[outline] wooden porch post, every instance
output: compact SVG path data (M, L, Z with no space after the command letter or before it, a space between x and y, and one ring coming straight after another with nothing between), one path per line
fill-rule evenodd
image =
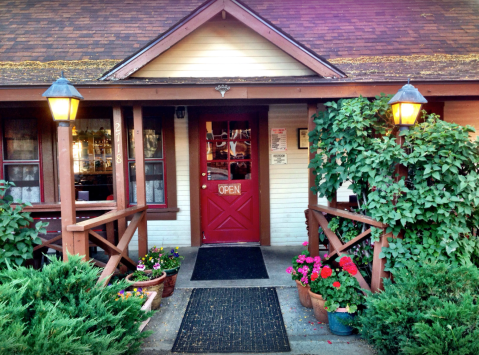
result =
M318 231L319 225L313 215L313 212L310 208L309 212L309 231L308 235L309 239L309 251L312 256L319 256L319 235ZM310 189L315 186L315 181L316 175L313 169L309 169L308 194L308 206L317 205L318 201L317 195ZM309 103L308 106L308 131L314 130L316 126L313 119L313 115L318 111L317 103ZM309 160L313 159L317 153L311 150L312 143L310 143L309 154Z
M69 122L60 122L58 128L58 146L59 164L62 168L59 171L60 194L61 200L61 220L63 257L64 261L68 260L67 252L71 254L78 254L84 256L84 260L89 260L88 249L88 242L82 241L80 236L75 240L73 232L67 231L67 226L76 223L75 194L74 183L73 160L73 151L72 147L73 143L72 134L72 130Z
M124 156L126 143L125 126L124 118L122 109L120 105L115 105L113 108L114 143L115 159L115 172L116 192L117 210L123 210L127 208L128 203L126 193L126 186L125 161ZM118 220L118 235L120 239L123 235L126 229L126 218L122 218Z
M137 199L137 206L146 206L146 193L145 170L144 149L143 128L142 106L138 105L133 106L134 130L135 152L136 179ZM148 247L147 224L146 212L138 226L138 252L140 258L147 254Z

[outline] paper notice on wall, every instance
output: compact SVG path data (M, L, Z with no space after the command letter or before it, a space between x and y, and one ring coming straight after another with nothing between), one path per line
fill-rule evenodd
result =
M277 153L275 154L271 154L271 165L286 165L287 163L287 154L285 153Z
M271 131L271 151L286 151L287 149L287 136L286 129L282 128L272 128Z

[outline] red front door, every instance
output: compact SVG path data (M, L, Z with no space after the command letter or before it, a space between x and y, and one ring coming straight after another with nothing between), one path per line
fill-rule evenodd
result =
M251 114L205 114L200 117L200 164L201 214L203 237L203 243L259 242L259 203L257 126Z

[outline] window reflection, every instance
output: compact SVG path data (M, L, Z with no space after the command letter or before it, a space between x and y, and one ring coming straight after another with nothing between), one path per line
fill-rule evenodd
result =
M112 150L111 123L110 119L77 119L72 131L73 137L73 167L75 180L76 200L92 201L113 200L113 177Z
M249 121L231 121L230 124L230 138L233 139L250 139L251 134L251 130L249 125Z
M5 153L4 160L38 160L38 142L37 119L16 119L4 120L4 139Z
M249 141L241 141L237 142L233 141L230 141L230 159L234 159L238 160L243 159L251 159L251 142Z
M39 168L38 164L18 165L4 165L5 171L4 170L5 180L15 183L15 186L8 189L7 194L13 197L14 200L21 200L25 202L36 203L41 202L39 172Z
M227 152L227 141L222 141L224 142L207 142L207 159L208 161L213 160L227 160L228 157Z
M163 162L157 162L153 163L145 163L145 175L146 195L146 199L148 204L165 204L164 174L163 166ZM136 167L135 163L130 163L130 203L137 203L136 174Z
M231 180L250 180L251 178L251 162L235 162L231 163Z
M219 140L223 139L224 140L228 139L228 122L213 122L210 121L206 122L206 135L207 135L206 139L209 140Z
M227 162L208 162L207 165L207 177L208 181L223 180L228 180L228 167Z

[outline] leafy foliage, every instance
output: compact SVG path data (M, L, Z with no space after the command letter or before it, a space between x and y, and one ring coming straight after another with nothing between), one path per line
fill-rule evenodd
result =
M138 263L145 265L146 270L151 270L160 268L163 270L173 269L179 267L181 264L181 262L184 258L184 256L180 256L179 251L179 247L172 248L169 252L162 247L158 248L155 246L149 249L147 256L146 254Z
M45 228L49 223L39 222L32 228L28 228L34 220L30 217L30 213L21 211L27 206L31 206L31 203L23 203L20 201L13 201L12 197L6 194L7 190L16 184L0 180L0 269L5 267L7 263L21 265L27 260L33 258L33 250L34 246L42 243L37 234L46 232Z
M139 351L142 339L148 336L148 332L140 333L138 329L140 323L150 315L140 309L144 300L137 297L118 299L119 292L130 285L126 282L120 282L104 287L96 285L100 273L92 264L81 261L81 257L69 255L66 263L53 258L41 271L23 267L9 268L0 272L0 354L133 354Z
M360 333L369 343L373 344L380 354L431 354L436 355L445 354L470 355L479 353L479 306L478 302L479 292L479 270L474 266L453 266L443 263L426 264L422 267L418 267L410 261L404 268L396 269L394 276L395 283L385 279L385 292L370 294L366 297L366 310L360 315L359 320L361 324Z
M442 260L463 265L474 263L479 266L479 240L472 231L479 226L479 164L479 143L470 141L469 134L475 130L469 126L465 127L442 121L434 114L428 116L423 112L423 122L400 134L404 140L404 147L399 146L395 140L390 109L387 103L389 97L382 95L372 102L364 98L346 99L325 104L328 110L315 114L316 129L310 133L310 139L319 151L310 164L317 174L315 191L331 200L336 190L343 184L350 183L349 187L357 194L361 212L389 225L387 232L392 232L395 237L404 230L404 240L391 240L390 248L384 248L381 256L387 258L386 271L402 266L409 260L419 262ZM408 180L398 179L395 170L397 163L408 168ZM377 240L383 231L373 227L373 239Z

